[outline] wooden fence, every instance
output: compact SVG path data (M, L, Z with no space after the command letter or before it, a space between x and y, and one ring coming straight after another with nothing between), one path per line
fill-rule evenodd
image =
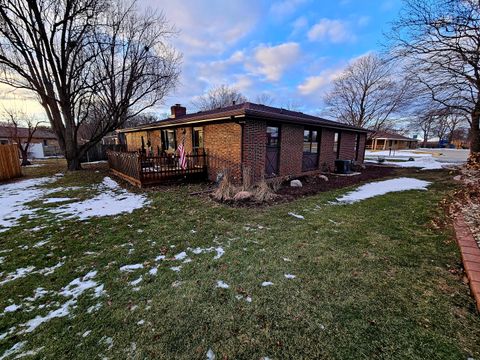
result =
M22 176L21 168L19 158L19 153L17 145L0 145L0 181L8 180L13 178Z
M179 161L178 157L162 156L147 156L143 155L139 152L121 152L108 150L107 155L110 168L113 173L135 185L142 187L142 186L157 185L163 182L176 179L185 178L191 179L196 178L201 179L207 177L207 158L205 154L192 154L186 155L186 168L182 169L179 165Z

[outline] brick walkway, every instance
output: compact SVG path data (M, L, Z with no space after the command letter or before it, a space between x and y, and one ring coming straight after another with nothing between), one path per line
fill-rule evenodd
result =
M478 310L480 311L480 249L475 240L468 226L465 222L463 216L461 214L454 220L454 226L457 240L461 253L464 266L469 282L472 294L476 301Z

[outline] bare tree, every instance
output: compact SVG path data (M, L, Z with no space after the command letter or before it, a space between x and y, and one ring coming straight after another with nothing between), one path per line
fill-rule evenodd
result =
M106 134L116 129L131 117L161 101L177 82L179 55L167 43L168 38L175 32L163 15L151 12L141 15L133 4L126 4L120 0L0 0L0 82L19 88L33 91L44 108L66 158L70 170L79 169L81 156ZM89 122L90 135L87 142L79 142L79 130L85 122Z
M192 101L193 106L202 111L204 111L216 109L246 102L247 98L236 89L230 87L226 85L221 85L213 88L208 91L208 92Z
M255 98L255 101L256 103L269 106L273 104L274 100L274 99L270 94L266 93L260 93L262 94L258 94Z
M411 84L407 79L400 77L394 72L395 64L387 61L374 54L368 54L356 60L345 69L339 78L333 81L332 88L325 96L324 100L327 107L327 113L341 121L350 125L366 128L376 131L384 129L392 116L401 111L411 97Z
M22 158L21 166L32 165L28 159L28 152L35 133L42 122L36 119L31 115L29 115L25 112L17 109L9 108L4 108L3 113L4 122L0 123L0 126L6 128L11 139L16 143Z
M480 152L480 36L480 5L478 0L404 0L404 7L399 18L395 23L389 36L394 54L408 60L410 73L415 77L415 81L424 86L433 100L443 106L465 114L469 117L471 137L471 152L476 154Z

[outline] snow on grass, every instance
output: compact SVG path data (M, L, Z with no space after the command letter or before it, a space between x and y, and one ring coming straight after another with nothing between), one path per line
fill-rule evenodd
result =
M228 289L230 286L228 284L221 280L218 280L217 283L216 287L219 288Z
M216 357L212 349L209 349L206 354L206 356L207 360L215 360L216 358Z
M41 247L49 242L49 240L42 240L44 241L40 241L33 245L33 248L37 248Z
M182 260L186 258L188 256L186 252L184 251L180 253L175 255L174 258L176 260Z
M143 269L144 267L144 265L142 264L132 264L130 265L125 265L120 267L120 271L125 272L130 272L139 269Z
M4 284L26 276L32 272L35 268L34 266L28 266L30 267L20 268L16 269L14 272L7 274L7 275L4 279L0 281L0 286L4 285Z
M171 270L175 272L180 272L180 271L182 267L183 266L173 266L175 267L170 267Z
M298 219L304 220L305 219L304 216L297 214L296 214L292 212L288 212L288 216L289 215Z
M432 157L420 157L422 158L417 158L413 161L405 161L401 162L385 160L382 164L390 165L394 165L398 167L410 167L421 168L421 170L436 170L444 168L450 166L457 165L459 164L441 162Z
M296 275L290 274L284 274L284 277L287 279L292 279L296 278Z
M14 312L18 310L23 306L19 305L13 304L11 305L10 305L6 307L5 306L4 313L7 313Z
M141 275L140 277L135 280L134 280L130 282L129 281L129 285L134 286L138 285L143 279Z
M116 182L109 177L105 177L103 181L98 187L100 194L90 199L82 201L66 204L48 211L70 218L77 218L81 220L86 220L92 217L101 216L108 216L117 215L123 213L131 213L133 210L141 208L150 203L146 196L131 193L126 190L121 188Z
M56 198L57 197L53 197L51 198L47 198L43 200L43 203L49 204L54 203L64 202L68 201L77 200L73 198L60 197Z
M335 200L339 203L349 204L377 196L383 195L392 192L397 192L411 190L427 190L427 188L431 183L426 181L413 178L401 177L403 178L399 178L374 182L363 185L359 187L355 190L344 195Z
M88 290L94 290L94 297L100 297L103 293L103 284L99 284L92 279L97 275L97 271L90 271L85 276L74 279L67 285L60 290L59 294L69 299L58 308L49 312L49 313L44 316L39 315L23 324L19 326L24 328L20 333L29 333L34 331L39 326L55 318L65 317L70 315L71 309L75 308L77 303L78 298Z
M157 267L153 267L155 268L151 268L149 271L149 274L153 276L157 275L158 271L158 268Z
M40 188L40 186L54 181L56 179L49 177L42 177L44 178L29 179L3 185L0 185L0 202L2 205L0 208L0 232L5 231L12 227L17 225L20 218L24 216L29 216L34 215L34 211L26 205L29 202L37 200L43 196L46 190Z
M22 350L26 344L26 342L24 341L22 342L17 343L10 348L11 349L6 350L0 358L0 360L2 360Z
M263 281L265 282L262 282L261 286L264 287L270 286L274 285L273 282L267 281Z
M109 177L105 177L102 183L95 187L99 194L90 199L79 201L75 198L61 197L43 198L47 195L56 192L75 189L73 187L69 188L58 188L50 189L42 188L43 185L56 181L56 177L45 177L41 178L24 180L9 184L0 185L0 202L2 205L0 208L0 232L6 231L12 227L18 225L19 220L23 217L32 219L40 216L35 208L31 208L28 204L34 201L41 200L45 204L60 205L47 208L48 213L66 218L77 218L81 220L85 220L97 216L107 216L116 215L124 213L131 213L133 210L141 208L149 203L148 198L144 195L133 194L122 188L113 180ZM71 201L70 203L62 204L62 202Z

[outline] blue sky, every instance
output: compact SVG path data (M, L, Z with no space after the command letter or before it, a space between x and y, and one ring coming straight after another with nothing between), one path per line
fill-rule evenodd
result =
M298 110L313 114L321 114L323 106L322 98L332 80L354 59L369 52L382 50L383 32L388 31L390 22L397 17L402 0L341 0L335 1L313 0L279 0L275 1L257 0L137 0L137 4L144 9L152 8L164 12L166 17L179 31L178 36L173 39L173 44L183 55L181 82L175 92L165 98L164 103L151 111L160 117L169 112L170 105L178 102L187 106L187 111L193 111L192 100L212 87L224 84L237 88L253 102L259 94L268 93L274 100L272 105L282 107L295 106ZM11 92L11 88L1 85L2 106L21 108L44 119L45 113L37 100L20 91Z
M173 42L177 49L183 53L181 83L175 93L165 99L165 106L178 102L184 104L192 110L192 99L214 86L225 84L236 87L252 101L260 94L266 93L273 97L275 106L296 105L299 110L312 113L320 113L322 108L322 97L331 82L349 62L365 53L382 50L383 32L388 31L390 22L397 16L401 6L401 0L341 0L337 1L309 0L272 1L254 0L178 0L174 1L156 0L140 0L139 4L146 5L164 11L167 18L180 32Z

